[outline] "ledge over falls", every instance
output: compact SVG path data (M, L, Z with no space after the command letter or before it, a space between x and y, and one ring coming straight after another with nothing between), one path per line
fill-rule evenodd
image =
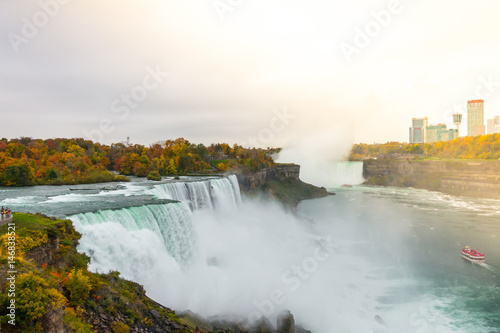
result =
M300 180L300 165L292 164L277 164L276 167L263 169L253 173L247 174L237 174L238 181L240 185L241 190L248 195L264 194L273 196L287 206L294 207L302 200L324 197L329 194L325 188L321 188L304 182Z

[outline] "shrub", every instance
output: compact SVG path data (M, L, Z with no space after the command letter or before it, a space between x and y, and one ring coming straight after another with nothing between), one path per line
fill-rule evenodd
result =
M74 306L80 305L89 295L92 288L89 277L84 274L82 270L77 270L73 269L68 275L67 279L64 285L65 289L68 291L70 304Z
M65 314L63 320L65 326L69 327L69 328L71 332L86 333L92 333L92 327L88 324L78 317L73 308L66 308L65 310Z
M115 322L112 327L113 331L113 333L128 333L130 329L129 326L124 323L120 322Z
M148 180L160 181L162 177L160 175L158 171L156 170L157 171L153 171L148 174L147 177Z
M36 273L31 272L19 275L17 281L17 286L18 292L16 302L17 308L19 311L22 322L27 324L36 322L40 318L48 312L47 305L49 304L55 308L59 308L63 306L66 301L65 297L59 293L56 289L51 287L47 281Z
M39 246L48 241L48 237L46 233L42 233L41 231L36 230L28 232L30 234L23 237L18 235L15 241L16 243L16 257L21 258L23 257L25 253L35 247ZM5 256L7 256L8 245L9 239L9 234L6 233L0 237L0 253Z

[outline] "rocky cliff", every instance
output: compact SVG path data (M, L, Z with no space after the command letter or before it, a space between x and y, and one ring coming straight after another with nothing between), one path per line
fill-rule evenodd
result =
M292 179L299 180L300 170L300 165L292 164L276 164L275 168L266 168L253 173L247 174L237 174L238 181L243 190L251 190L259 188L267 182L273 180L277 181L281 181L287 179Z
M444 192L448 194L500 199L500 161L454 160L396 160L386 159L384 160L368 160L364 161L363 172L367 184L386 186L413 187Z
M302 200L317 198L329 195L325 188L321 188L302 182L299 177L300 173L300 165L292 164L278 164L273 168L263 169L257 172L249 174L238 174L237 176L240 187L243 192L250 196L260 194L272 196L287 206L293 208Z

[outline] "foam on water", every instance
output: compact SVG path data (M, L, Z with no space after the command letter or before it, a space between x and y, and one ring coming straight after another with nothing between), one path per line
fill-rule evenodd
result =
M1 201L0 204L6 206L4 205L21 204L34 203L35 196L23 196L25 197L8 198Z

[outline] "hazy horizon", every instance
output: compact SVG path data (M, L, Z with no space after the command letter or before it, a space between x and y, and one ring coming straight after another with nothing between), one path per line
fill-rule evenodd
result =
M451 114L457 111L464 113L461 134L466 134L466 100L481 98L485 99L485 120L500 114L500 70L497 64L500 53L500 45L495 32L500 25L496 17L500 4L493 1L472 3L461 0L432 3L412 1L375 1L359 0L347 3L334 3L323 0L305 2L296 0L254 1L193 1L189 3L157 0L141 1L99 1L43 0L36 2L21 0L4 0L0 5L0 47L0 103L3 122L1 137L14 138L24 136L36 138L81 137L107 144L126 141L128 135L133 143L148 145L157 141L182 137L197 143L225 142L264 147L300 146L316 137L335 137L344 146L351 144L396 141L407 142L412 117L429 116L429 124L445 123L452 126Z

